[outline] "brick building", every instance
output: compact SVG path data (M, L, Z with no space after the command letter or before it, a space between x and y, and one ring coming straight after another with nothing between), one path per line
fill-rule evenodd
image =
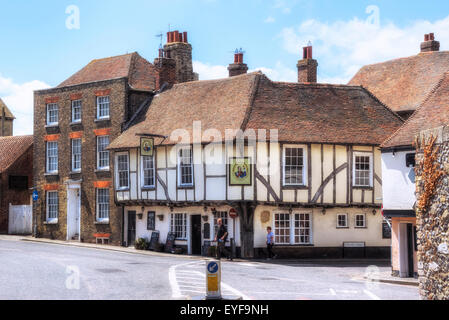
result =
M131 123L139 121L137 116L148 107L155 93L185 79L192 79L193 71L186 69L185 74L178 70L178 61L182 61L184 66L192 63L182 59L191 59L191 47L186 38L169 53L163 50L159 51L159 56L152 64L137 53L95 60L56 87L35 92L34 101L34 143L35 147L34 188L39 192L39 199L33 209L36 219L36 236L65 240L76 240L88 242L95 242L97 238L108 239L108 243L119 245L121 241L123 212L121 207L115 205L112 174L114 167L111 155L106 148Z
M12 136L13 134L13 122L15 118L11 111L9 109L0 97L0 136Z
M9 205L30 205L30 189L32 185L33 149L33 136L16 136L14 137L0 137L0 226L0 233L8 233L8 219Z

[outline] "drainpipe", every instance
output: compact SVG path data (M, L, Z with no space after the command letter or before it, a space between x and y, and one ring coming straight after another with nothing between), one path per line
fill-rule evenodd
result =
M121 246L124 247L125 247L124 238L124 224L125 212L125 208L123 204L121 207L122 209L122 213L121 218L122 216L121 223Z

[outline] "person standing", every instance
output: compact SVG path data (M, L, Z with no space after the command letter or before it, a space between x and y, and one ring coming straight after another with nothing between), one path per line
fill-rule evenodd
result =
M276 258L276 254L275 256L272 250L274 245L274 234L271 227L267 227L267 240L266 240L268 256L267 259L269 260L273 258Z
M223 225L223 221L220 217L217 221L218 225L218 228L215 240L217 243L217 259L220 260L223 253L229 258L227 259L232 261L232 257L231 253L227 250L226 245L226 241L228 236L227 227Z

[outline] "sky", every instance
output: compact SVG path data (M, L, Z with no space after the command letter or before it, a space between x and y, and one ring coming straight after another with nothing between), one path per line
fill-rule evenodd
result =
M33 134L33 91L56 86L92 60L136 51L151 62L156 57L160 42L159 34L164 34L164 44L168 30L187 31L189 41L193 47L194 71L199 73L200 80L228 77L227 65L233 62L233 53L237 47L245 51L244 61L251 71L260 70L275 81L297 81L297 61L302 58L302 47L311 42L314 48L314 58L318 60L318 81L325 83L347 83L363 65L370 64L417 54L425 33L434 32L437 40L441 42L441 50L449 50L449 0L412 1L408 0L308 0L172 0L168 1L138 0L61 0L19 1L0 0L0 96L16 116L14 135Z

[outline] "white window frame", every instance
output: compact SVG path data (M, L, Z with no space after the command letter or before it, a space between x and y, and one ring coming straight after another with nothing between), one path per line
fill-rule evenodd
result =
M352 167L353 175L353 187L360 188L372 188L373 186L373 177L374 173L373 168L373 153L369 152L354 152L353 155L353 169ZM357 185L356 182L356 157L369 157L370 173L369 181L370 180L369 186L367 185Z
M282 182L283 186L288 187L307 187L308 183L307 184L308 156L308 149L306 145L283 145L282 156L282 168L281 168L283 175ZM290 149L293 148L302 149L303 153L303 163L302 178L303 182L302 184L298 184L286 183L286 149Z
M74 100L71 102L72 106L72 115L71 122L74 123L81 123L82 121L82 100ZM75 108L79 108L79 119L75 119ZM77 105L78 104L80 105Z
M354 220L354 227L357 228L366 228L366 214L364 213L359 213L355 215ZM358 226L357 223L357 218L360 216L364 217L363 218L363 226Z
M116 163L115 168L116 174L116 185L118 190L128 190L130 187L130 162L129 155L126 151L121 153L117 153L116 156ZM121 172L126 172L127 174L127 185L125 186L121 186L120 175ZM120 169L119 158L121 157L126 157L126 163L127 167L125 171Z
M105 223L109 222L110 216L110 208L111 210L110 203L110 193L109 189L105 188L96 188L96 218L97 222ZM99 198L99 191L102 190L107 190L108 199L108 203L104 202L100 203ZM107 204L108 207L107 213L107 217L100 217L100 204Z
M59 212L59 195L58 191L47 191L46 194L46 219L47 223L56 223L58 222ZM56 205L56 217L50 217L50 210L49 201L50 197L48 196L51 194L56 194L56 199L57 201L55 205Z
M100 142L99 144L100 139L105 138L107 137L109 142L108 145L110 144L110 136L108 135L104 135L100 136L97 136L96 140L97 146L96 145L97 161L97 170L107 171L110 170L110 154L109 150L105 150L101 151L99 150ZM101 160L100 154L101 152L106 153L107 153L107 157L108 165L106 166L100 166L100 158Z
M338 215L337 213L337 218L336 225L337 229L342 229L349 228L348 219L348 214L346 213L339 213ZM346 217L345 218L345 224L344 226L340 226L339 223L340 220L338 219L342 216Z
M193 154L193 148L190 146L186 147L182 147L178 148L177 153L177 161L178 183L178 187L193 187L194 185L194 175ZM180 155L182 150L189 150L190 152L190 166L191 170L192 182L190 183L182 183L182 174L181 161L181 157Z
M58 152L59 150L59 146L58 141L47 141L46 144L46 173L52 174L56 174L58 173L59 165L59 156ZM50 157L49 152L50 150L49 145L56 145L56 153L55 157L53 154L52 158L56 158L56 162L55 160L56 165L56 169L52 170L50 170Z
M287 245L304 246L308 246L313 245L313 211L295 212L290 213L281 211L279 212L273 212L273 220L272 229L274 234L275 240L275 245ZM309 242L307 243L296 242L295 236L296 236L295 230L297 229L299 230L304 227L299 226L298 229L295 224L296 220L296 215L300 215L303 214L309 214L309 233L308 238L309 236ZM279 242L278 239L279 235L277 234L278 228L276 228L276 214L287 215L289 224L288 228L284 228L285 230L289 230L289 242ZM299 237L302 235L298 235Z
M58 103L50 103L46 105L46 114L47 126L57 126L59 123L59 107ZM51 121L50 118L51 120L50 114L49 107L56 107L55 110L51 110L56 112L56 121Z
M156 182L156 158L154 153L153 156L141 156L141 184L143 188L155 188ZM148 157L148 158L152 158L153 168L148 170L151 170L153 173L153 183L154 184L150 185L145 184L145 176L144 159Z
M110 117L110 97L109 95L107 96L98 96L96 100L97 102L97 119L100 120L105 119L109 119ZM107 115L100 116L101 105L102 107L103 105L106 106L107 104ZM104 101L100 101L104 99L107 99L107 103Z
M174 234L175 234L175 239L178 240L187 240L187 214L185 213L171 213L170 218L170 232ZM177 216L182 215L181 219L182 224L179 226L175 223L181 221L177 218L176 220ZM176 228L180 228L181 236L182 237L177 236Z
M71 142L71 151L72 155L71 160L72 158L72 163L71 168L72 172L81 172L82 164L82 139L78 138L80 139L72 139ZM75 168L76 159L75 159L74 144L75 141L79 141L80 145L79 160L79 168Z

